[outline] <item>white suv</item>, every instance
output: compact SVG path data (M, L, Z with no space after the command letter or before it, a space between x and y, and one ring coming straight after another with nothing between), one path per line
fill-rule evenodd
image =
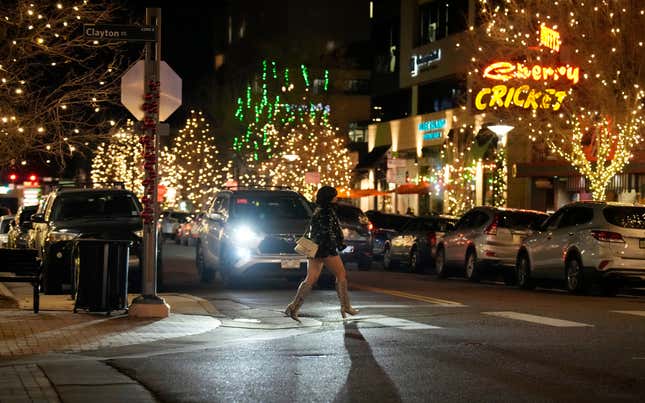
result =
M541 227L538 232L524 240L518 252L516 263L517 280L520 287L528 289L535 287L536 280L564 280L568 291L575 293L584 292L592 283L600 281L606 293L613 294L622 282L645 282L645 206L605 202L577 202L565 206L556 211Z

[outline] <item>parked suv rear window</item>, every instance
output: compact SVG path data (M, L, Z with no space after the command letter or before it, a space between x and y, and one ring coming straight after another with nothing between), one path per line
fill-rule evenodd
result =
M376 213L368 216L374 225L379 228L395 230L396 231L401 231L411 219L411 217L392 214L388 214Z
M305 201L295 196L267 194L269 195L240 195L232 198L231 213L234 218L258 219L262 220L273 219L292 219L301 220L310 218L310 209L305 205Z
M645 229L645 207L614 206L603 208L603 213L606 220L611 224L626 228L639 229Z
M528 212L507 211L503 211L498 213L499 220L498 225L503 228L518 229L527 229L531 227L536 227L543 223L548 218L548 214L543 214Z
M84 193L66 194L57 197L52 212L52 220L65 220L81 218L124 217L133 217L139 215L139 209L135 198L132 194L126 193L114 193L82 192Z
M346 223L365 225L367 225L369 221L366 215L358 208L351 206L337 205L336 211L339 221Z

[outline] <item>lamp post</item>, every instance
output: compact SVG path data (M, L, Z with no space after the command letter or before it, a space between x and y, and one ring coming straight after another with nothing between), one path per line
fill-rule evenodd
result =
M495 170L495 175L501 175L501 182L494 181L494 185L498 185L493 187L493 204L499 207L505 207L507 203L508 172L508 168L506 158L506 147L509 132L514 129L514 126L498 123L498 124L487 126L487 128L497 135L499 141L497 142L502 146L497 150L496 165L502 165Z

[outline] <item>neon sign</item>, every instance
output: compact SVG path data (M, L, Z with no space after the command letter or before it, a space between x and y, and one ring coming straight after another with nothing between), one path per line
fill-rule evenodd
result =
M502 61L493 63L489 65L484 69L483 76L490 79L500 81L507 81L513 79L532 79L535 81L558 81L562 79L570 80L572 84L578 84L580 77L580 71L579 67L567 66L556 66L556 67L537 65L530 67L521 63L514 63Z
M540 28L540 45L544 46L557 52L560 50L561 41L559 32L547 27L543 23Z
M475 107L479 110L484 110L489 107L502 107L507 108L512 105L526 109L550 109L554 111L559 110L566 95L566 91L562 91L553 89L533 89L528 85L524 85L517 87L508 87L505 85L498 85L491 88L484 88L480 90L475 99Z
M425 121L419 124L418 126L418 130L421 131L425 131L436 130L444 128L446 124L446 119L436 119L438 120Z
M443 131L437 130L435 131L430 131L423 134L423 139L424 141L429 140L434 140L442 138L443 134Z

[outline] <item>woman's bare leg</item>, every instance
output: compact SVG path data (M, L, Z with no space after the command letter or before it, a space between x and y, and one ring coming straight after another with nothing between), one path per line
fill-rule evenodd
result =
M344 319L347 314L354 315L358 314L358 310L351 307L347 288L346 270L340 256L331 256L324 259L325 266L329 268L333 272L336 277L336 288L341 307L341 314Z
M298 288L296 295L292 301L285 310L285 314L295 320L300 321L298 317L298 311L303 303L304 299L318 279L323 267L323 259L308 259L307 271L307 275L304 281L302 281Z

